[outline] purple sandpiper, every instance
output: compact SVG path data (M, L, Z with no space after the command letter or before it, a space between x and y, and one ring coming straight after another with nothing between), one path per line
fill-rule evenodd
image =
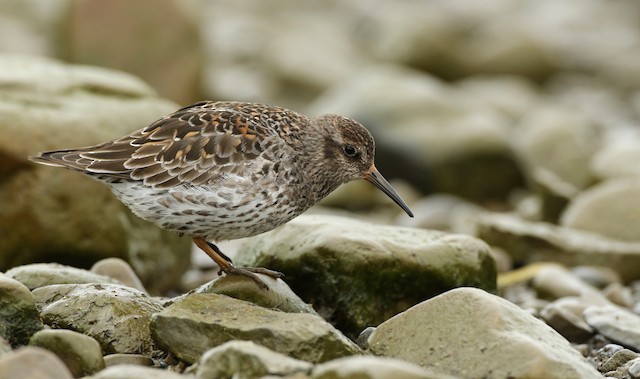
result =
M156 121L147 127L112 141L89 147L44 152L30 158L33 162L80 171L108 185L117 197L138 216L168 230L191 236L195 244L212 258L226 274L237 274L251 277L262 289L267 287L255 273L262 273L277 278L283 274L263 268L237 266L210 241L230 240L264 233L298 216L342 184L357 179L365 179L384 192L409 215L414 217L407 205L374 166L375 143L373 137L360 123L339 115L325 115L312 119L290 110L275 106L241 102L206 102L197 103L179 110Z

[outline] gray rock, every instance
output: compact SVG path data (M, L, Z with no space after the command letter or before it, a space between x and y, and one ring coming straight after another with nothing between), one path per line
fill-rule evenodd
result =
M593 173L598 179L603 180L625 177L635 177L640 176L640 170L636 164L640 159L640 146L638 146L637 141L626 141L623 143L609 143L597 152L591 161L591 169Z
M67 170L36 165L27 161L27 157L41 151L57 148L85 146L105 141L141 128L177 108L175 104L159 98L148 85L128 74L96 67L67 65L57 61L39 57L0 54L0 129L4 131L0 137L0 174L3 184L0 191L0 230L12 230L0 243L0 270L32 262L63 261L86 267L103 258L120 256L131 264L151 292L164 292L176 283L189 264L190 242L136 217L112 195L107 187L83 175Z
M28 288L19 282L9 277L4 274L0 273L0 337L1 337L15 347L27 344L30 338L34 333L43 328L33 297Z
M266 308L278 309L284 312L317 314L314 309L299 298L291 289L286 282L280 279L277 280L265 275L257 274L268 287L267 291L257 286L254 281L247 277L243 276L233 276L226 275L218 278L196 289L193 293L209 293L226 295L235 298L253 303Z
M104 363L106 367L118 365L130 365L149 366L153 366L153 360L149 357L139 354L117 354L111 354L104 356Z
M615 271L610 268L599 266L577 266L570 270L572 273L583 281L599 289L603 289L611 284L617 283L621 283L620 275Z
M41 311L41 315L45 323L55 327L73 330L87 335L97 340L105 354L116 353L129 353L150 354L154 347L149 328L151 315L162 310L161 301L146 296L141 292L126 286L110 284L67 284L42 287L34 290L33 295Z
M311 303L318 312L348 335L354 338L365 327L375 325L425 299L457 286L475 286L492 291L496 288L496 268L488 246L483 242L472 237L418 229L376 225L341 217L318 215L303 215L275 230L246 240L236 257L236 262L249 266L267 267L284 273L286 281L305 302Z
M608 304L609 302L603 294L596 288L581 280L562 266L550 264L543 267L537 272L533 278L533 286L541 297L545 298L549 298L553 300L569 296L583 297L592 303L601 304Z
M179 3L164 0L146 3L125 3L119 4L106 0L90 0L85 2L71 3L67 4L64 22L64 27L55 30L62 34L51 37L57 44L55 51L67 61L117 68L136 75L156 89L161 95L183 104L189 103L199 99L203 55L201 50L203 45L200 40L200 23ZM154 31L144 38L130 38L145 35L150 30ZM162 67L152 62L164 62ZM139 53L146 50L144 56ZM111 27L116 23L118 28Z
M636 351L640 351L640 316L633 313L623 308L613 305L595 305L586 308L584 311L584 317L587 323L604 336L625 346L628 346Z
M123 364L121 365L111 366L91 376L84 377L83 379L140 379L144 378L163 379L184 379L192 377L190 376L182 375L171 371L137 365Z
M105 365L100 346L96 340L88 336L69 330L42 330L32 335L28 345L44 348L54 353L60 358L75 377L80 377L92 374L103 369Z
M590 158L596 150L600 141L596 132L595 126L587 116L568 107L544 105L529 111L521 120L514 135L517 155L529 166L527 172L534 174L539 170L548 170L555 176L565 181L568 185L579 189L584 188L591 183L593 179L589 168ZM532 175L531 179L536 180L536 176Z
M640 358L636 358L628 362L629 363L628 372L632 379L635 379L640 378Z
M389 378L400 379L454 379L454 377L435 372L408 362L391 358L367 356L355 356L337 359L317 365L313 370L311 377L313 379L385 379Z
M100 275L106 276L114 279L118 282L125 285L138 290L146 294L146 291L138 276L127 262L119 258L106 258L95 263L91 268L91 272Z
M369 348L368 340L371 335L375 330L375 327L367 327L359 334L355 342L361 348L365 350Z
M625 367L628 362L635 359L638 359L639 355L631 350L626 349L622 349L617 351L608 359L598 366L598 370L607 376L614 376L617 378L622 378L622 375L615 375L619 373L622 374L629 369Z
M93 273L87 270L77 268L56 263L35 263L21 266L15 267L7 271L6 275L22 283L30 290L45 286L59 284L75 284L98 283L123 284L116 279L106 276Z
M12 350L10 343L2 337L0 335L0 356L1 356L6 353L11 352Z
M0 379L34 378L41 379L70 379L74 378L69 370L61 360L54 354L44 349L33 347L23 347L13 352L5 354L0 357Z
M321 362L335 358L360 353L359 348L320 317L306 313L288 313L268 309L223 295L211 294L192 294L176 302L153 316L151 327L155 342L163 349L171 352L180 359L190 363L195 363L206 350L232 340L250 340L275 351L295 358L313 362Z
M540 315L545 322L572 343L584 343L596 333L593 328L587 324L582 315L585 308L593 304L584 299L573 297L564 297L548 304L540 311Z
M310 363L281 354L249 341L230 341L205 352L200 359L195 378L202 379L222 379L226 378L247 379L262 377L266 375L285 376L300 373L306 374L311 372L312 367Z
M627 308L633 308L633 299L632 292L630 288L626 287L620 283L612 283L602 290L605 297L614 304Z
M369 339L370 349L374 354L397 358L411 362L439 373L464 377L503 378L510 377L577 378L600 378L599 373L561 336L545 324L506 300L474 288L459 288L447 292L413 307L380 325Z
M604 181L581 193L572 200L562 216L560 221L561 225L594 233L616 240L631 242L640 242L640 227L635 216L640 210L640 178L618 178Z
M545 223L526 221L516 216L507 214L488 213L479 218L477 236L492 246L500 247L509 253L515 262L550 261L564 264L569 266L584 265L596 265L610 268L617 272L624 282L640 279L640 271L636 269L640 266L640 244L624 242L608 239L595 234L564 227L560 227Z

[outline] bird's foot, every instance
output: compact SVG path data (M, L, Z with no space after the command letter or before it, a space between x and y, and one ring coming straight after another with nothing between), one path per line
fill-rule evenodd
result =
M285 275L279 272L260 267L237 267L230 265L219 271L220 275L223 271L228 275L239 275L247 277L254 281L258 286L262 289L268 290L268 287L261 278L255 274L261 274L269 276L275 279L281 278Z

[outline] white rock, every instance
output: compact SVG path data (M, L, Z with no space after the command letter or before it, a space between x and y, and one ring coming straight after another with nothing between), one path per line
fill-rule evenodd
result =
M375 354L402 359L441 373L463 377L504 378L509 377L578 378L601 378L600 374L561 336L547 325L506 300L474 288L458 288L421 303L381 324L369 339L370 349Z

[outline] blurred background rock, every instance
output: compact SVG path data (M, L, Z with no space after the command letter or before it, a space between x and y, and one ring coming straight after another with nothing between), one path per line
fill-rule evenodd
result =
M163 98L182 106L200 99L255 101L281 105L313 116L327 112L344 114L363 122L378 140L378 166L417 207L459 210L434 212L410 221L398 219L397 223L467 232L474 228L467 220L477 204L491 210L511 210L529 221L546 221L630 242L638 242L640 215L628 213L637 207L637 181L622 179L638 177L637 158L640 154L640 3L634 0L486 0L478 3L459 0L356 0L352 1L234 0L3 0L0 4L0 52L51 57L67 63L99 66L123 71L141 78ZM377 219L392 220L400 213L372 188L357 182L339 189L323 204L358 211L378 209ZM0 155L13 157L0 165L0 191L14 171L5 165L19 165L24 160L0 144ZM0 95L11 88L11 72L3 72ZM446 194L430 201L417 199L434 194ZM617 198L615 206L607 207L607 197ZM615 185L598 184L617 179ZM599 187L579 196L597 183ZM598 217L606 208L606 219Z

